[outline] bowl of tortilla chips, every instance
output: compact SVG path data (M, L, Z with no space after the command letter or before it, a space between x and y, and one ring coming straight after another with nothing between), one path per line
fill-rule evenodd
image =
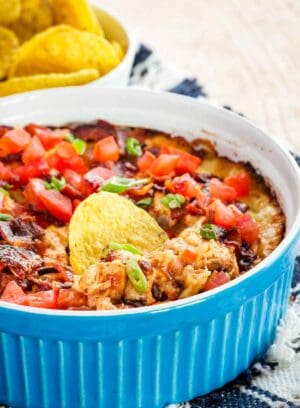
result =
M134 56L135 48L134 43L128 32L120 22L108 13L97 6L97 1L77 0L9 0L0 0L0 97L38 89L80 85L99 86L105 85L116 86L126 85L128 81Z

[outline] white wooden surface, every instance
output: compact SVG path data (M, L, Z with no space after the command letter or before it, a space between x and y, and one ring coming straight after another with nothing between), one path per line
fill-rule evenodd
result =
M234 109L243 112L257 124L277 137L289 143L300 155L300 0L101 0L100 4L118 16L134 31L138 39L152 47L164 58L172 62L191 76L195 76L204 84L209 95L219 103L232 105Z

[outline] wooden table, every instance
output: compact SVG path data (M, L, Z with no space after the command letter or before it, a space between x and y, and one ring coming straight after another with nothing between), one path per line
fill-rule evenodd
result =
M235 109L244 113L257 124L278 138L288 142L292 148L300 154L300 0L118 0L101 0L101 5L121 18L135 33L137 38L156 50L162 57L172 62L190 76L195 76L204 84L209 95L220 104L229 104Z

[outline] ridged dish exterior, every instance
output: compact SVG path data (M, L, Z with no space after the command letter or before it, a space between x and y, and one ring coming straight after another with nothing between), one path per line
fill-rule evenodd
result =
M176 305L156 311L114 316L71 316L29 313L1 307L0 320L0 401L16 408L94 408L98 407L125 408L161 408L167 403L184 401L213 390L233 379L266 351L275 336L276 328L286 309L292 273L293 257L291 248L272 264L234 286L208 297L182 305Z

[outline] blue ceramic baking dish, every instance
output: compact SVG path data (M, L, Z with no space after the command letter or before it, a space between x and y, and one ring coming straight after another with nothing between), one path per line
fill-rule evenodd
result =
M188 138L205 137L215 142L220 153L239 160L249 160L264 176L274 189L285 213L287 221L285 238L276 250L260 264L242 276L222 287L196 296L166 304L129 310L88 312L42 310L0 302L0 401L16 408L63 408L125 407L161 408L168 403L181 402L210 391L233 379L263 353L274 339L276 328L287 307L294 257L300 228L299 205L299 178L298 169L290 155L271 138L245 120L232 113L186 97L167 94L125 89L95 89L87 87L36 92L0 99L0 123L22 124L34 121L47 124L61 124L68 121L102 118L118 124L148 127L184 135Z

